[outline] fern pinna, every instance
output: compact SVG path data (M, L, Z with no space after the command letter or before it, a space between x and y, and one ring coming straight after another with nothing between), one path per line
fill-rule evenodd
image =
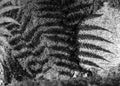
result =
M84 13L85 9L89 8L93 3L84 3L84 4L76 0L41 0L37 1L30 1L32 2L26 4L26 6L22 9L20 13L20 17L18 19L21 24L20 28L18 29L12 29L10 33L14 35L13 36L10 41L10 43L16 53L14 54L14 58L18 61L19 65L22 69L15 68L14 70L18 71L19 73L20 74L16 74L18 80L19 79L21 78L19 76L35 77L37 73L38 74L45 71L48 68L50 68L57 71L60 75L66 75L72 77L74 71L85 72L86 72L90 71L83 67L81 67L80 63L87 64L91 66L99 67L98 65L91 61L83 59L86 58L84 57L98 58L96 59L107 60L102 57L102 56L86 51L80 51L81 48L104 51L104 52L111 53L110 51L93 44L81 42L78 41L81 40L91 40L104 41L110 43L112 43L111 42L101 37L90 34L79 34L80 31L97 30L109 31L106 29L97 26L87 25L82 25L81 23L86 19L93 18L101 16L101 14ZM84 58L80 58L80 56L83 56Z

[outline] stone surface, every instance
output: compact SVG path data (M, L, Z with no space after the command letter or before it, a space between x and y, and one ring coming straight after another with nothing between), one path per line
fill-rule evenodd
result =
M104 56L104 58L105 58L110 61L108 62L100 60L95 60L93 61L99 63L99 65L104 69L100 69L99 74L103 76L105 76L108 72L108 71L111 67L116 66L119 64L120 64L120 10L113 8L108 5L108 2L105 2L103 7L95 13L98 13L103 14L101 17L93 19L88 20L83 23L83 24L87 24L100 26L105 28L112 32L112 33L104 31L90 31L87 33L91 33L102 37L114 43L112 44L111 44L103 42L99 42L91 41L91 43L96 43L96 45L100 45L102 47L111 51L112 53L113 51L113 54L107 53L105 53L97 51L95 52L97 53Z

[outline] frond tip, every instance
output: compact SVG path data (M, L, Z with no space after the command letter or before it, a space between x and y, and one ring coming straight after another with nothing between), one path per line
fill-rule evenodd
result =
M91 61L87 60L80 59L80 63L85 64L91 66L92 66L103 69L103 68L98 65L95 63Z
M84 51L80 51L79 54L79 56L82 56L90 58L90 57L93 58L104 60L108 62L110 62L103 57L94 53Z
M78 37L80 40L94 40L101 41L109 43L110 43L114 44L112 42L103 38L99 36L97 36L90 34L79 34Z
M86 19L90 19L97 18L101 17L103 14L93 14L89 15Z
M112 32L106 29L99 26L91 25L81 25L80 27L80 31L87 31L96 30L100 30L107 31L112 33Z

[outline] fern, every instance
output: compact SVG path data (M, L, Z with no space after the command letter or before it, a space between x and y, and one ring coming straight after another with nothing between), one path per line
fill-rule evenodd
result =
M4 74L3 72L4 76L4 80L3 78L4 83L7 83L11 81L11 69L10 64L11 62L9 61L12 61L11 51L11 47L8 42L8 40L12 35L7 29L5 25L5 23L12 23L18 25L20 25L16 20L10 17L4 16L5 13L12 10L21 8L18 6L4 6L5 4L11 1L12 0L1 0L0 3L0 26L1 24L0 29L0 45L1 49L0 47L1 53L0 63L2 64L3 70Z
M17 53L13 55L15 56L14 57L18 63L21 67L21 70L19 70L15 71L21 73L20 74L16 73L16 79L19 80L19 78L24 77L31 77L33 78L38 74L42 72L48 68L51 67L51 69L58 71L61 75L66 75L72 77L72 75L71 71L87 72L90 71L80 65L80 63L81 63L96 67L101 68L99 65L91 61L83 59L87 58L85 57L99 59L108 61L103 57L93 52L92 53L87 51L81 51L81 48L102 51L108 53L112 53L112 52L108 50L94 44L86 43L82 42L84 43L79 42L79 40L94 40L102 42L112 43L112 42L99 36L97 36L93 34L79 34L80 31L89 31L98 30L110 32L110 31L104 28L98 27L100 26L88 25L82 25L82 21L83 23L86 19L90 19L94 18L99 17L103 14L101 14L85 13L85 9L86 9L93 5L95 3L86 3L84 4L75 0L41 0L37 1L32 1L27 3L21 10L21 12L18 19L21 24L19 28L10 30L13 36L9 42L10 44ZM59 68L54 68L54 65L58 67ZM19 72L24 69L24 72ZM80 58L80 56L82 56L85 58ZM64 69L68 69L69 71L64 70ZM33 23L33 20L35 20L35 23ZM62 68L59 70L60 66ZM34 19L37 18L37 20ZM18 76L20 75L21 77Z

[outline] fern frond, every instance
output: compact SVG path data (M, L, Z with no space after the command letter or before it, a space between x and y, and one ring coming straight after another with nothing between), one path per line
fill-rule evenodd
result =
M70 36L73 35L73 33L69 31L64 30L64 29L67 29L67 28L64 28L64 29L52 28L46 31L43 31L45 34L53 34L53 35L58 35L59 34L59 35L63 35L63 36L66 35L66 36ZM64 31L63 30L64 30Z
M91 19L100 17L104 14L92 14L88 16L87 15L86 19Z
M106 60L104 61L110 62L103 57L99 55L89 52L84 51L80 51L79 54L81 56L87 57L90 58L88 57L99 59Z
M11 36L12 36L10 32L4 27L2 27L4 26L0 27L0 64L2 65L4 77L3 78L5 79L2 79L6 82L4 83L7 83L11 81L11 77L12 73L11 75L11 69L9 60L12 58L10 52L11 54L11 47L9 43L8 42L7 38Z
M73 70L73 71L77 70L80 72L87 72L87 69L81 66L80 63L86 64L92 66L100 68L97 64L91 61L84 60L86 57L90 58L103 60L107 61L103 56L99 55L98 56L95 52L79 51L82 47L83 48L91 50L96 50L109 53L113 53L112 52L108 50L94 44L86 43L82 43L78 40L89 40L101 42L112 43L112 42L99 36L97 36L93 34L87 34L85 33L79 34L79 31L87 31L98 30L110 32L110 31L106 29L99 26L89 25L82 25L82 21L83 22L87 19L92 18L96 18L102 16L102 14L97 14L85 13L85 9L83 8L89 8L94 3L84 4L77 2L77 0L48 0L38 0L40 1L30 3L26 5L24 9L22 9L22 14L20 18L21 25L19 29L15 29L11 31L11 34L15 36L10 40L10 44L11 44L14 50L18 51L18 53L13 57L15 58L19 61L19 65L22 65L22 69L28 72L28 76L29 74L33 77L42 71L47 67L49 66L53 69L54 69L59 73L72 77L72 75L71 71ZM69 69L69 71L63 70L61 71L63 72L57 71L57 67L59 68L60 67ZM33 25L33 21L34 17L37 18L36 25ZM83 60L78 56L80 56L84 57ZM52 66L56 64L56 68ZM43 67L39 68L38 65ZM31 6L35 6L36 7L31 7ZM33 69L36 68L35 70ZM48 71L51 69L47 70Z
M14 50L21 50L21 48L25 48L26 47L26 43L24 42L19 42L17 45L13 46Z
M66 64L65 62L55 62L56 65L59 66L67 68L73 70L78 70L78 67L75 65L74 64L72 65L69 63Z
M69 55L59 54L48 54L52 57L57 58L63 60L69 61L74 63L79 64L79 62L77 58L71 57Z
M79 37L77 37L81 40L94 40L106 42L114 44L112 42L105 39L99 36L97 36L90 34L79 34Z
M17 21L12 18L8 17L1 17L0 20L0 24L6 23L11 22L9 23L14 23L18 25L20 25Z
M20 9L22 7L18 6L6 6L8 7L4 7L0 9L0 15L9 11L16 9Z
M32 55L32 52L28 50L27 51L21 52L19 53L21 54L17 54L15 58L26 58L28 56Z
M113 53L112 52L106 49L102 48L99 46L93 44L85 43L80 43L79 46L81 48L85 48L93 50L98 50L109 53Z
M12 24L20 26L20 23L11 17L6 16L7 12L12 12L10 11L22 8L18 6L11 6L13 5L9 6L5 6L9 4L9 2L13 1L11 0L1 0L0 3L0 26L1 24L0 31L0 37L1 45L4 49L6 54L4 56L6 57L2 58L0 59L2 59L4 63L2 63L5 75L5 81L6 83L10 83L11 81L11 77L12 79L11 75L16 73L16 70L20 70L22 74L23 72L24 71L24 75L25 73L26 72L23 70L22 70L21 66L21 65L18 64L16 60L15 60L11 54L12 54L12 47L9 43L8 41L12 36L14 34L10 33L10 31L6 29L7 24L5 23L12 23ZM16 65L16 68L21 68L21 69L15 69L15 67ZM18 74L18 76L21 75L17 73L15 76ZM21 78L20 76L19 79ZM13 28L12 26L11 28Z
M66 44L64 43L68 44L67 43L69 44L71 42L70 38L66 38L57 36L47 36L45 37L51 40L51 41L60 42Z
M95 63L91 61L87 60L80 59L80 63L83 64L95 67L103 69L103 68L98 65Z
M91 25L82 25L78 28L80 28L80 31L89 31L96 30L100 30L107 31L113 33L107 29L103 28L99 26Z

